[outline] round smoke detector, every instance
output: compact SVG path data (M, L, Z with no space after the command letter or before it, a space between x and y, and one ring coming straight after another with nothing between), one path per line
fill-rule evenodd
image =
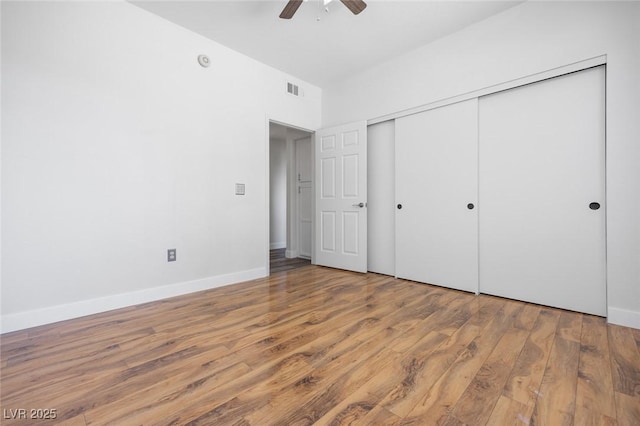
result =
M205 68L210 66L210 60L208 56L204 55L199 55L198 58L198 62L202 67L206 67Z

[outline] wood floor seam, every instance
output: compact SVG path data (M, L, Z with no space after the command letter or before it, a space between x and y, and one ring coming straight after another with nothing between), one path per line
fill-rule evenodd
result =
M324 425L426 425L613 424L629 426L640 425L640 330L606 324L603 318L486 295L477 295L372 273L360 274L309 265L280 271L268 277L0 336L0 403L3 410L2 424L60 424L69 426L118 424L271 425L311 424ZM56 418L34 422L17 417L18 409L55 409Z

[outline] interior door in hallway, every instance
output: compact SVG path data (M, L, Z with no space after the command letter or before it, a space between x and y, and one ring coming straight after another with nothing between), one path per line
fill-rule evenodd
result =
M605 245L605 69L601 66L479 98L480 203L480 292L598 315L606 316Z
M398 277L477 293L478 283L477 161L477 98L396 119L396 273Z
M296 184L297 190L296 197L296 201L298 228L298 238L299 256L310 260L312 253L312 240L313 224L312 217L313 213L312 206L312 148L311 137L295 140L296 176Z
M316 231L314 260L315 264L360 272L367 272L367 132L366 121L317 130L315 140L315 227Z

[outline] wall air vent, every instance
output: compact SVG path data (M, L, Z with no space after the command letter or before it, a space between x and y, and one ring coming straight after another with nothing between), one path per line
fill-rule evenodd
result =
M287 82L287 93L288 93L295 96L301 96L302 93L301 92L299 89L298 85L296 85L290 82Z

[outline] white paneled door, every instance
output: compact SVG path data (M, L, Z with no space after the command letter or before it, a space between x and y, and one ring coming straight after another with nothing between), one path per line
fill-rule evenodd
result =
M367 272L367 143L366 122L359 122L336 127L318 130L315 139L315 226L316 230L315 247L315 264L360 272Z
M478 281L477 153L478 131L477 98L397 119L395 128L396 132L396 273L398 277L477 293Z
M605 249L605 67L598 67L479 98L479 138L480 292L598 315L606 316Z
M298 231L298 237L299 257L310 259L312 252L312 227L313 223L312 218L313 213L312 206L312 148L311 138L309 137L295 141L296 171L296 182L297 192L296 197L297 203Z

